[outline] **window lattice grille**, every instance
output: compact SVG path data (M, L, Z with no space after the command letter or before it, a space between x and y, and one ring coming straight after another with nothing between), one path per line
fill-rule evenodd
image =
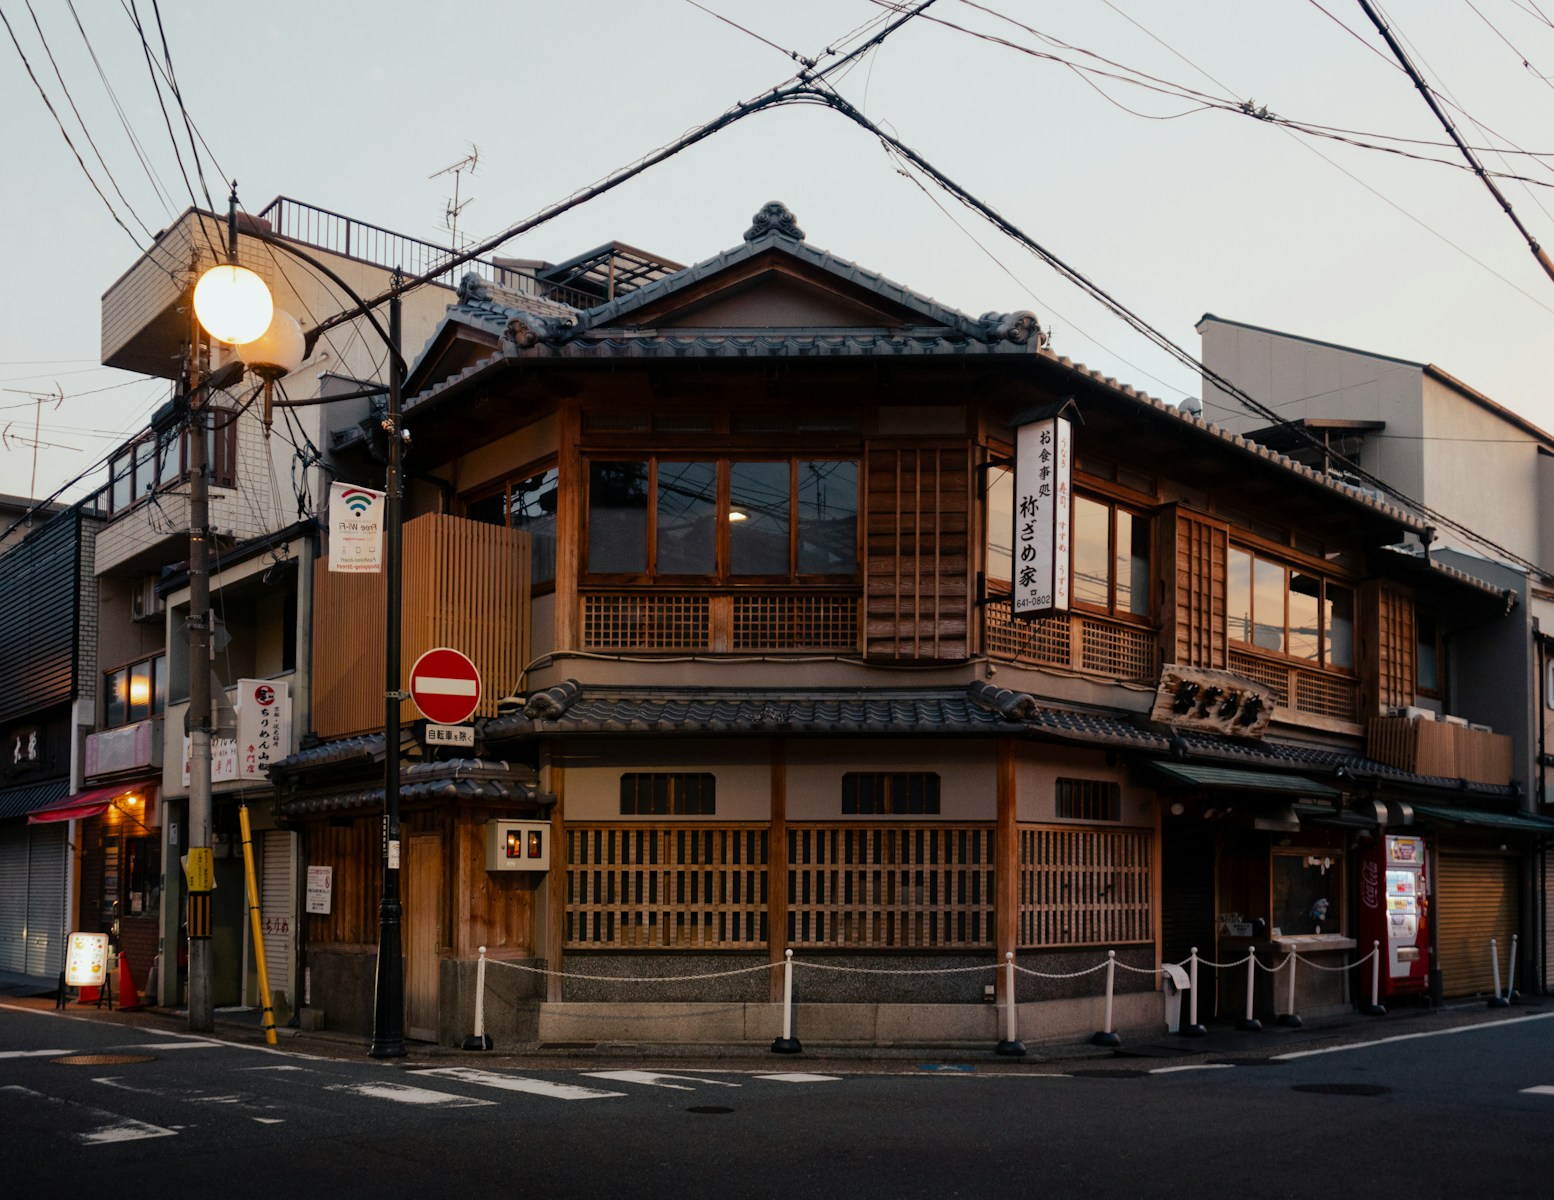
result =
M799 650L856 651L858 638L858 602L855 596L833 595L787 595L753 594L734 597L732 646L737 651L768 650L788 651Z
M709 601L707 596L663 593L648 595L591 594L583 597L583 644L585 649L706 650L709 640Z
M1154 680L1159 669L1156 634L1151 630L1072 612L1029 621L1014 618L1009 601L991 601L986 607L985 642L990 656L1067 668L1129 680Z
M789 945L882 949L985 948L993 945L993 828L986 826L945 825L902 827L829 823L788 827L787 930Z
M767 945L767 828L724 825L579 825L566 828L567 856L565 939L568 948L655 949L756 949Z
M1113 781L1067 778L1058 778L1055 782L1056 813L1059 818L1092 821L1121 821L1121 785Z
M1358 718L1357 682L1352 678L1272 660L1232 649L1230 656L1230 670L1269 689L1278 705L1304 713L1352 721Z
M1019 828L1020 859L1019 892L1019 947L1040 948L1150 942L1153 936L1150 833L1142 830L1098 830L1025 826Z

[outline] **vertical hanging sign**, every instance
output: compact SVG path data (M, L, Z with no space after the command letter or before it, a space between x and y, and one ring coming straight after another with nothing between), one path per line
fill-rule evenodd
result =
M386 493L354 485L331 483L329 498L330 549L329 568L331 572L381 572L384 498Z
M1064 417L1051 417L1022 424L1016 431L1015 479L1013 615L1022 618L1035 618L1069 610L1072 426Z

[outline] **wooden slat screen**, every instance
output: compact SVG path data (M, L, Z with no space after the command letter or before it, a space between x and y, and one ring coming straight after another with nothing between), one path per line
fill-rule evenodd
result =
M1175 519L1176 541L1174 548L1174 661L1182 665L1224 670L1228 648L1225 610L1228 529L1179 508Z
M311 825L307 838L308 865L333 867L330 913L305 915L307 943L312 947L322 944L367 945L377 943L382 885L382 817L373 816L354 819L347 825L321 821Z
M1112 678L1137 681L1158 679L1160 671L1157 637L1153 630L1089 614L1065 613L1030 621L1013 618L1008 600L997 600L985 605L985 645L990 656L1025 662L1041 663Z
M482 677L482 697L476 716L494 716L497 701L513 689L529 653L529 536L524 532L441 514L427 514L405 523L404 542L401 659L406 678L416 658L426 650L443 645L461 650L473 660ZM314 565L314 728L320 737L335 738L382 728L384 717L384 575L380 573L333 573L325 556ZM419 720L420 713L408 699L401 707L401 720Z
M1382 585L1377 590L1378 707L1382 713L1391 708L1413 704L1417 646L1412 597L1405 592Z
M874 658L959 660L968 657L969 619L970 453L967 444L955 446L872 446L867 453L865 654Z
M576 824L565 827L567 849L565 946L577 949L750 949L767 945L767 881L768 831L764 826L683 824Z
M1352 721L1359 719L1358 682L1352 677L1234 649L1229 656L1229 669L1236 674L1260 684L1270 691L1276 704L1294 711Z
M882 949L946 949L991 947L994 939L994 829L992 825L839 823L788 824L787 933L789 945Z
M1020 862L1018 935L1020 948L1035 948L1142 943L1153 940L1153 928L1150 832L1137 829L1104 829L1023 825L1019 829Z

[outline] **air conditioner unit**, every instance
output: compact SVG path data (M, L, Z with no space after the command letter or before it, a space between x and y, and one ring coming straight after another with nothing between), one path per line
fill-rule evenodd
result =
M161 619L165 611L165 601L158 593L156 587L157 580L155 576L144 576L135 580L131 594L131 616L134 621L152 621Z

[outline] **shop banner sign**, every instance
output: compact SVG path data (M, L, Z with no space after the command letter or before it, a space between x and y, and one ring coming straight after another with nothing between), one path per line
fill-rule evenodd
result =
M329 498L329 570L333 572L381 572L385 492L341 483L331 483Z
M1016 431L1015 474L1013 616L1031 619L1069 610L1070 578L1072 427L1064 417L1053 417L1022 424Z

